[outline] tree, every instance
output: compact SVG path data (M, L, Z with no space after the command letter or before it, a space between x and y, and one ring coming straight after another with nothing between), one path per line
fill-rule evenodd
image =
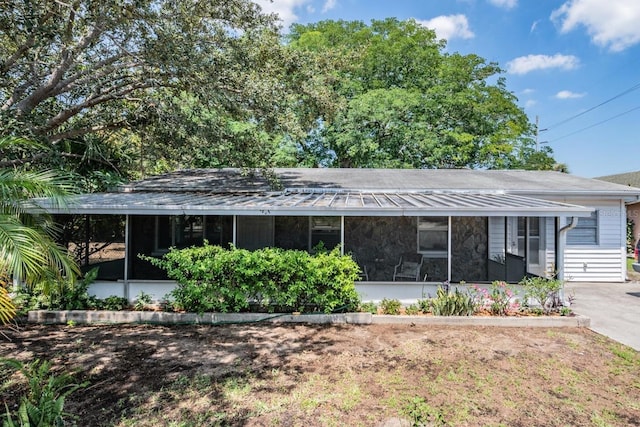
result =
M332 89L342 98L344 107L334 118L321 117L312 136L299 145L304 161L324 165L347 167L386 167L443 168L460 167L483 168L511 168L534 163L527 160L532 154L534 128L523 111L516 104L516 98L507 89L499 67L476 55L465 55L444 52L445 43L436 39L435 33L412 20L401 21L391 19L373 20L369 26L361 22L327 21L305 25L292 25L288 43L294 48L333 58L332 64L336 77ZM545 167L553 163L550 150L536 154L535 164Z
M28 284L59 280L65 277L73 281L79 272L75 263L67 256L66 251L55 243L54 237L57 231L49 216L34 204L33 198L47 197L57 204L62 204L72 188L68 182L52 171L29 172L6 168L0 170L0 279L3 290L0 294L0 321L6 322L13 312L7 302L6 288L12 279ZM0 151L12 146L19 145L24 147L38 145L27 141L9 137L0 139Z
M2 165L63 165L84 171L107 170L122 174L141 164L140 153L150 157L152 163L165 152L172 153L181 142L193 144L206 155L219 143L223 146L241 133L251 145L250 154L259 151L253 147L272 144L272 138L264 138L265 132L298 134L306 130L301 115L292 114L293 106L301 112L300 101L305 99L312 109L317 95L322 97L301 54L282 45L274 17L263 14L257 5L248 0L202 0L178 2L169 0L107 1L76 0L68 2L45 0L0 0L0 133L32 137L49 149L7 154ZM199 124L216 125L203 132L201 127L196 138L161 139L174 136L177 131L190 131ZM173 117L194 119L176 124ZM295 97L290 85L297 85ZM236 155L246 150L232 150Z

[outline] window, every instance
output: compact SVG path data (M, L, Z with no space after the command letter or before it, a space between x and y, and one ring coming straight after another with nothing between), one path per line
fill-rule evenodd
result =
M418 217L418 252L424 256L434 258L446 258L448 255L448 246L449 238L448 234L449 226L449 217Z
M326 249L332 249L341 243L341 222L340 217L310 217L310 250L317 246L321 241Z
M578 225L567 233L567 245L598 245L598 215L597 211L592 212L590 217L580 217L578 220Z

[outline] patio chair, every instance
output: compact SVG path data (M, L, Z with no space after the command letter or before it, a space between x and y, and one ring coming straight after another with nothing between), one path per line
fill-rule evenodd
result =
M423 262L423 258L421 254L410 253L408 254L403 254L400 258L398 263L394 269L393 281L406 281L410 280L415 281L419 281Z
M352 253L352 259L357 263L360 268L361 272L360 270L359 277L360 281L369 281L368 270L366 265L361 263L358 258L354 255Z

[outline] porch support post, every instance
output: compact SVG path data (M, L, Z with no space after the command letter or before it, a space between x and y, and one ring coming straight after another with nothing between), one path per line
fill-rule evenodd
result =
M88 214L85 214L84 219L84 234L85 240L84 261L84 265L89 265L89 261L90 249L89 247L90 243L90 218Z
M447 237L448 241L447 245L448 249L447 258L447 280L450 284L452 277L452 249L451 245L452 241L452 218L450 215L448 218L448 235Z
M341 221L340 227L341 231L341 255L344 255L345 247L345 230L344 232L345 217L343 216L340 217Z
M125 217L125 248L124 271L124 297L129 301L129 261L130 257L129 253L131 248L130 247L130 216L128 213Z
M507 255L509 246L508 225L508 218L506 215L504 218L504 238L503 259L504 279L506 282L507 276Z
M233 228L232 235L232 242L235 248L236 245L237 247L237 215L233 215L233 221L232 230Z

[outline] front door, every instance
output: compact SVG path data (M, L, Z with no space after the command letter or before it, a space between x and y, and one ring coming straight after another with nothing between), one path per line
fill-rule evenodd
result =
M527 272L539 276L545 276L545 243L544 239L545 219L540 217L510 217L508 224L508 246L507 251L512 254L525 258Z

